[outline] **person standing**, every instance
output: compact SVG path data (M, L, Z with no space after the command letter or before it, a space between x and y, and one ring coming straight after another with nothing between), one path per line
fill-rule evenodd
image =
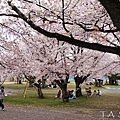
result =
M3 111L5 110L4 107L3 101L4 99L5 94L4 90L4 86L1 86L0 95L0 105Z

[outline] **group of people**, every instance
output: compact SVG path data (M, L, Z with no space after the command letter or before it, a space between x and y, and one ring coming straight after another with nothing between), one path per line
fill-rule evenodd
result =
M95 92L97 96L101 96L102 94L102 93L98 88L97 94L95 89L94 92Z
M69 99L76 99L76 96L74 90L68 90ZM62 93L60 89L55 97L58 98L62 98Z
M97 92L95 89L94 92L92 92L91 87L87 88L86 87L87 98L93 96L101 96L102 94L101 90L98 89ZM69 99L76 99L76 96L74 90L68 90ZM62 98L62 93L60 89L55 97L58 98Z
M102 94L101 90L98 89L97 92L95 89L93 93L92 94L91 87L88 88L86 88L87 98L94 95L95 96L101 96Z

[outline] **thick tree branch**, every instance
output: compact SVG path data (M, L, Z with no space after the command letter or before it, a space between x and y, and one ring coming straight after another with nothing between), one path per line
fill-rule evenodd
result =
M116 26L119 31L120 31L120 0L99 0L103 7L106 9L112 20L114 25Z
M115 54L120 55L120 47L115 47L103 45L96 43L90 43L82 41L75 39L69 37L58 33L54 33L47 31L36 25L23 14L17 7L11 4L11 2L8 2L9 6L13 7L12 8L12 10L14 10L18 15L18 16L31 26L33 29L46 36L51 38L55 38L60 41L64 41L73 45L75 45L80 47L89 48L87 49L97 50L102 52L106 52Z

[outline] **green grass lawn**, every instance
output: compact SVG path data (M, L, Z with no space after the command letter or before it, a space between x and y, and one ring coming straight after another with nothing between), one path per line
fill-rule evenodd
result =
M106 87L113 88L118 87L116 88L120 88L120 86L111 86L107 85L100 88L93 85L91 86L92 90L92 91L96 89L96 90L99 89L102 91L102 96L93 96L89 98L86 98L85 86L84 85L82 88L83 96L73 100L71 100L67 103L63 103L61 99L54 98L57 93L59 89L60 88L48 88L42 89L45 99L39 99L38 97L37 90L34 88L28 88L26 95L26 98L23 97L23 93L25 88L26 83L20 84L20 85L15 83L7 82L8 83L4 83L5 89L10 89L14 90L14 92L10 92L6 98L5 96L5 101L4 99L5 104L11 104L19 106L19 105L25 107L23 106L41 107L49 107L54 110L54 109L59 110L57 109L61 109L61 111L74 113L78 112L82 113L82 112L86 115L88 115L96 117L101 115L100 111L106 111L109 113L110 111L114 111L115 113L119 113L120 111L120 90L108 90L104 88ZM68 84L68 90L75 89L75 85L74 82L72 82ZM86 86L86 87L90 87L88 86Z
M45 98L43 99L39 99L38 97L37 90L34 88L28 88L26 95L26 98L23 97L23 93L25 88L26 83L22 84L8 83L6 83L4 84L5 88L9 88L14 89L14 93L10 95L8 93L8 95L5 99L5 103L9 103L21 105L41 106L67 106L72 105L77 107L80 106L78 107L101 108L117 108L119 105L120 99L120 95L119 91L114 91L110 92L108 89L106 92L104 88L99 88L92 86L91 85L92 90L96 89L101 89L101 90L103 93L103 95L99 97L100 96L93 96L89 98L86 98L86 95L84 87L82 90L83 92L83 96L79 98L74 100L70 100L70 102L66 104L63 103L61 99L54 98L59 88L54 88L56 89L50 88L48 88L42 89L43 93ZM69 85L68 83L68 89L74 89L75 86L74 83L70 83ZM20 90L22 91L17 91ZM109 87L111 87L110 85Z

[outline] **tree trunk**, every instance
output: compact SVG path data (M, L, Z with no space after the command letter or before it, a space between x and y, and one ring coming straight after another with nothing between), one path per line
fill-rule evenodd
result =
M98 81L99 80L95 79L95 84L96 88L98 85Z
M64 103L67 102L69 102L69 95L67 89L64 89L63 87L62 92L62 99Z
M115 81L111 78L109 78L109 85L115 85Z
M35 83L33 81L29 81L29 87L33 87L33 83Z
M22 84L22 81L20 77L17 77L17 84Z
M109 81L109 85L115 85L115 80L116 80L113 75L109 76L108 75Z
M33 87L33 83L35 82L36 77L34 76L30 76L32 75L28 76L24 73L23 73L25 77L29 82L29 87Z
M62 92L62 99L64 103L67 102L69 102L69 95L67 89L67 85L66 87L64 86L61 88Z
M61 88L62 92L62 99L64 103L69 102L69 95L67 89L67 85L69 77L69 74L66 74L66 79L64 81L63 79L59 80L55 80L55 81L60 88Z
M39 98L44 98L41 88L41 80L38 80L38 83L34 83L36 78L35 76L28 76L24 73L25 78L29 81L29 87L33 87L33 84L38 90L38 94Z
M76 97L78 97L82 96L82 94L81 87L77 87L79 88L76 88Z
M38 88L38 95L40 99L43 99L44 98L41 88L42 87Z
M111 18L113 23L117 28L120 32L120 0L99 0L100 2L107 11Z
M43 93L41 89L41 82L42 81L38 80L38 83L34 83L33 85L37 88L38 92L38 95L40 99L43 99L44 98Z
M36 78L33 76L34 77L30 76L29 77L29 87L33 87L33 83L34 83Z
M98 82L98 86L101 87L102 87L103 84L103 80L99 79L97 80Z
M74 78L76 85L76 97L78 97L82 96L82 93L80 85L91 75L89 74L85 75L87 76L81 76L79 77L78 75L74 77Z
M45 88L46 79L42 79L42 88Z

